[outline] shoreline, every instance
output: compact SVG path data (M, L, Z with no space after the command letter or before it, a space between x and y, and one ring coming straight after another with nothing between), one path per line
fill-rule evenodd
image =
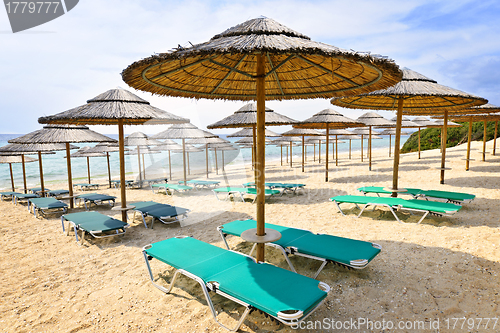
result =
M336 195L361 194L355 190L361 186L388 186L392 181L392 160L384 150L373 151L373 169L368 172L368 163L357 158L348 161L346 154L340 154L339 167L331 166L329 183L324 183L324 164L309 162L303 174L298 160L292 169L267 160L266 180L308 184L301 195L287 195L266 200L266 222L382 244L382 252L363 270L351 270L329 264L317 278L332 288L324 304L307 319L314 321L333 320L342 322L360 318L376 321L440 323L439 332L454 332L445 322L454 318L477 318L498 317L500 273L500 197L499 156L487 156L486 163L479 160L482 142L473 142L471 171L464 171L465 145L447 149L447 165L453 169L446 172L445 185L439 185L440 150L424 151L419 161L416 153L405 154L401 160L399 181L400 187L415 187L473 193L477 198L451 217L428 216L421 224L416 224L421 215L398 214L404 223L398 223L390 213L382 209L366 211L360 218L355 218L356 209L346 209L347 216L342 216L328 198ZM145 229L140 218L128 222L132 225L123 236L104 239L87 239L83 246L76 244L74 235L62 233L59 215L36 220L23 205L14 206L10 201L1 201L0 244L3 248L0 258L3 275L0 291L3 301L0 305L0 330L20 332L99 332L103 331L128 332L160 331L165 332L227 332L214 321L197 283L182 276L170 294L164 294L150 283L141 252L142 246L178 235L188 235L220 247L224 245L215 227L238 219L255 218L256 205L249 203L217 201L211 191L203 190L170 196L155 194L147 188L127 191L127 202L152 200L191 209L188 219L167 226L157 222L154 229ZM276 324L255 311L244 322L241 332L296 332L291 328ZM226 167L226 173L208 178L233 185L252 180L253 174L248 165L245 169L235 166ZM229 301L215 296L214 303L223 324L232 326L243 309ZM300 273L310 276L319 266L318 262L306 258L292 257L292 261ZM165 284L169 280L172 270L156 261L153 270L158 283ZM283 268L288 267L281 254L275 250L266 248L266 260ZM234 249L248 253L251 246L237 237L228 237L228 242ZM93 210L119 218L119 214L105 206L96 206ZM118 189L102 188L95 192L121 197ZM425 329L407 332L434 331ZM306 328L302 332L317 332ZM84 211L78 207L73 212Z

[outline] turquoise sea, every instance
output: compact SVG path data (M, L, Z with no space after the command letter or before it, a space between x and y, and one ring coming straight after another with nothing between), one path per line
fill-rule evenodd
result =
M45 185L49 188L51 183L59 183L67 181L67 171L65 155L65 151L60 151L52 155L42 155L43 172ZM144 161L146 166L146 179L169 177L168 152L157 154L145 155ZM232 151L225 151L224 156L224 164L250 163L251 157L251 151L248 147ZM90 157L91 179L107 179L107 162L106 157ZM71 158L73 182L87 182L87 158ZM27 187L34 187L40 185L39 174L39 162L26 163ZM202 172L206 167L206 152L189 153L190 168L193 172ZM138 160L137 155L125 155L127 179L138 179ZM11 187L9 164L0 164L0 189L7 189ZM112 152L110 156L111 175L113 179L119 179L119 161L117 152ZM12 164L15 186L19 188L23 188L22 167L20 163ZM172 173L182 171L182 153L175 153L171 152ZM280 160L280 148L272 145L266 145L266 160ZM388 153L389 137L384 135L383 139L373 140L373 149L386 149ZM0 146L7 145L9 140L22 135L23 134L0 134ZM360 152L360 140L352 140L352 146L353 158L359 158ZM293 147L293 159L299 163L301 155L301 147ZM343 143L339 144L339 153L347 152L349 148L348 139ZM215 163L214 152L209 153L209 167L214 168ZM308 158L313 155L313 147L311 146L306 149ZM220 169L222 161L222 157L219 151L217 161ZM224 135L219 136L233 142L237 140L236 138L228 138ZM79 147L96 145L89 143L75 145ZM409 136L402 136L401 145L406 141ZM367 139L363 145L366 155ZM325 145L322 145L321 152L325 153ZM37 155L26 155L32 157L37 158ZM116 139L116 135L108 135ZM394 145L394 137L392 137L392 145ZM319 146L316 145L316 152Z

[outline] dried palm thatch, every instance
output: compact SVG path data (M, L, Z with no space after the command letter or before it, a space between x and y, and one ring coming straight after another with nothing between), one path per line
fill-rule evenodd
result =
M0 155L0 164L4 164L9 163L9 164L14 163L23 163L23 160L21 155L13 155L9 156L5 155ZM38 160L37 159L26 156L25 158L24 156L24 163L34 162Z
M251 128L244 128L232 134L226 136L229 137L253 137L253 129ZM270 130L266 128L265 131L265 137L277 137L281 136L281 135Z
M256 70L257 58L262 54L265 58L265 87L267 100L322 98L357 94L391 86L401 79L401 74L394 62L383 57L346 50L325 44L311 41L309 37L292 30L269 18L259 18L250 20L231 28L213 37L210 41L185 48L180 47L170 52L157 54L132 64L122 72L122 78L128 84L137 89L163 95L197 98L243 100L256 100Z
M406 117L402 117L401 122L401 128L415 128L422 127L421 125L412 121ZM385 125L377 126L375 127L382 128L396 128L397 124L397 117L395 117L390 120L388 125ZM395 134L395 129L394 132Z
M367 112L356 119L356 121L361 122L367 126L375 126L379 127L386 126L392 126L392 122L386 119L380 115L374 112Z
M212 137L206 138L198 138L189 140L185 143L192 144L205 144L203 145L210 144L226 144L230 143L229 141L216 136Z
M29 143L62 143L93 142L107 142L112 143L118 141L116 140L89 129L87 126L79 125L62 125L58 124L56 125L46 125L41 129L16 138L8 141L11 143L18 143L22 144Z
M417 127L425 127L434 125L434 122L430 120L429 119L422 116L420 116L412 119L411 121L416 124L420 126Z
M138 146L143 147L160 145L164 144L162 142L155 139L149 137L145 134L140 132L135 132L124 138L124 142L125 146Z
M377 134L381 136L387 135L391 136L396 134L396 132L395 128L387 128ZM401 135L409 135L409 132L401 132Z
M245 137L245 138L240 139L236 141L235 142L235 143L240 144L253 144L253 138L249 137ZM271 142L271 139L267 138L265 138L265 142L267 143ZM301 140L299 137L299 141Z
M328 127L329 129L342 128L366 126L362 123L354 120L343 115L335 110L329 108L321 111L315 114L311 117L294 125L294 127L306 128L310 128L325 129Z
M439 128L444 127L444 119L439 119L435 120L433 125L430 125L426 127L433 128ZM451 121L447 121L446 126L449 127L461 127L461 125L453 122Z
M38 119L39 123L62 124L90 124L95 125L99 124L106 125L118 124L121 122L126 125L149 124L167 124L188 122L189 120L172 114L152 106L146 101L126 90L122 89L111 89L87 101L87 104L50 116L41 117Z
M36 154L39 152L43 154L55 154L55 151L65 150L66 148L65 144L55 143L51 144L49 143L41 144L37 143L27 144L21 144L13 143L0 147L0 155L29 155ZM79 149L79 147L70 144L70 149Z
M175 124L171 126L167 129L161 132L151 136L151 138L156 139L188 139L201 138L216 137L216 135L210 133L202 130L198 128L194 125L190 123L183 123L181 124Z
M100 143L95 146L90 148L90 150L88 151L105 153L114 152L118 152L119 150L119 148L118 143L112 144L104 143ZM125 151L129 150L127 149L129 148L124 148Z
M238 110L231 115L226 117L221 120L207 126L207 128L211 129L216 128L230 128L249 127L256 126L257 122L257 108L255 103L248 103ZM297 123L297 121L289 117L280 114L266 107L265 110L265 126L271 126L288 125Z

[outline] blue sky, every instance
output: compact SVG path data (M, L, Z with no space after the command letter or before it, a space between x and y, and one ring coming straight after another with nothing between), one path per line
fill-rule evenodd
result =
M27 133L41 128L37 121L38 117L58 113L83 104L89 99L109 89L120 87L130 90L157 107L175 114L190 118L192 123L202 128L232 113L245 103L160 97L136 91L125 84L121 79L120 72L134 61L183 45L203 42L230 27L261 15L271 18L318 41L344 48L387 55L402 67L408 67L445 85L484 97L493 104L500 105L500 3L496 1L428 1L424 0L338 1L296 1L292 0L266 1L177 1L155 0L82 0L73 10L61 17L38 27L14 35L11 31L6 12L0 8L0 133ZM331 106L328 100L316 100L268 102L268 106L299 121ZM126 133L137 131L153 134L163 130L164 126L132 126L126 128ZM92 128L102 133L116 133L116 126L96 126ZM353 119L364 111L334 108ZM387 118L393 118L392 112L380 112Z

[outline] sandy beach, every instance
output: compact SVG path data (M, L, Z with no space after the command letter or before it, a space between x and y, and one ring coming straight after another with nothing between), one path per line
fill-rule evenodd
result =
M324 165L308 159L304 174L297 159L293 168L275 162L266 164L266 181L302 182L307 185L301 194L270 198L266 205L266 222L307 229L311 231L379 243L384 249L366 268L358 271L329 264L317 278L332 287L327 300L308 320L352 321L361 318L375 322L404 323L407 332L492 332L500 330L500 323L477 322L482 318L499 318L500 290L500 195L499 156L486 155L486 162L481 161L482 142L473 142L470 172L465 170L465 144L447 150L447 168L444 185L439 185L440 154L438 150L424 151L420 160L414 152L401 157L399 186L472 193L477 198L451 217L428 216L420 225L416 223L421 215L398 214L404 223L398 223L390 212L381 209L366 211L361 218L355 218L356 209L347 209L348 216L342 216L329 198L336 195L360 195L356 188L367 185L388 186L392 184L392 159L385 148L373 152L373 171L368 171L367 159L361 163L358 152L349 160L346 153L340 156L339 165L331 164L329 183L324 183ZM127 202L154 200L190 209L189 218L167 226L156 222L154 229L146 229L138 215L125 235L106 239L89 239L82 245L77 244L73 234L63 234L59 214L37 219L22 205L15 206L9 201L0 202L0 269L2 278L0 284L0 332L227 332L214 321L198 284L184 277L180 278L171 294L164 294L150 283L141 250L145 245L178 235L188 235L220 247L224 245L215 227L235 220L255 217L255 205L249 202L218 202L211 190L203 190L170 196L152 193L148 188L127 190ZM277 324L255 311L246 320L240 330L244 332L294 332L292 328ZM209 179L236 186L252 180L252 170L227 166L225 173L211 174ZM234 326L243 308L215 295L214 303L224 324ZM293 262L299 273L311 276L320 264L308 259L294 257ZM170 278L173 269L153 260L153 268L159 283ZM266 261L287 269L286 262L278 251L266 249ZM237 237L228 237L229 242L236 250L247 251L252 247ZM119 214L105 205L92 209L119 218ZM119 196L119 190L102 186L97 192ZM49 184L51 189L68 187L64 181L59 184ZM353 332L392 330L357 328ZM412 327L416 321L426 323L424 328ZM323 327L323 331L343 331ZM314 333L320 329L303 329ZM71 212L84 211L83 206Z

